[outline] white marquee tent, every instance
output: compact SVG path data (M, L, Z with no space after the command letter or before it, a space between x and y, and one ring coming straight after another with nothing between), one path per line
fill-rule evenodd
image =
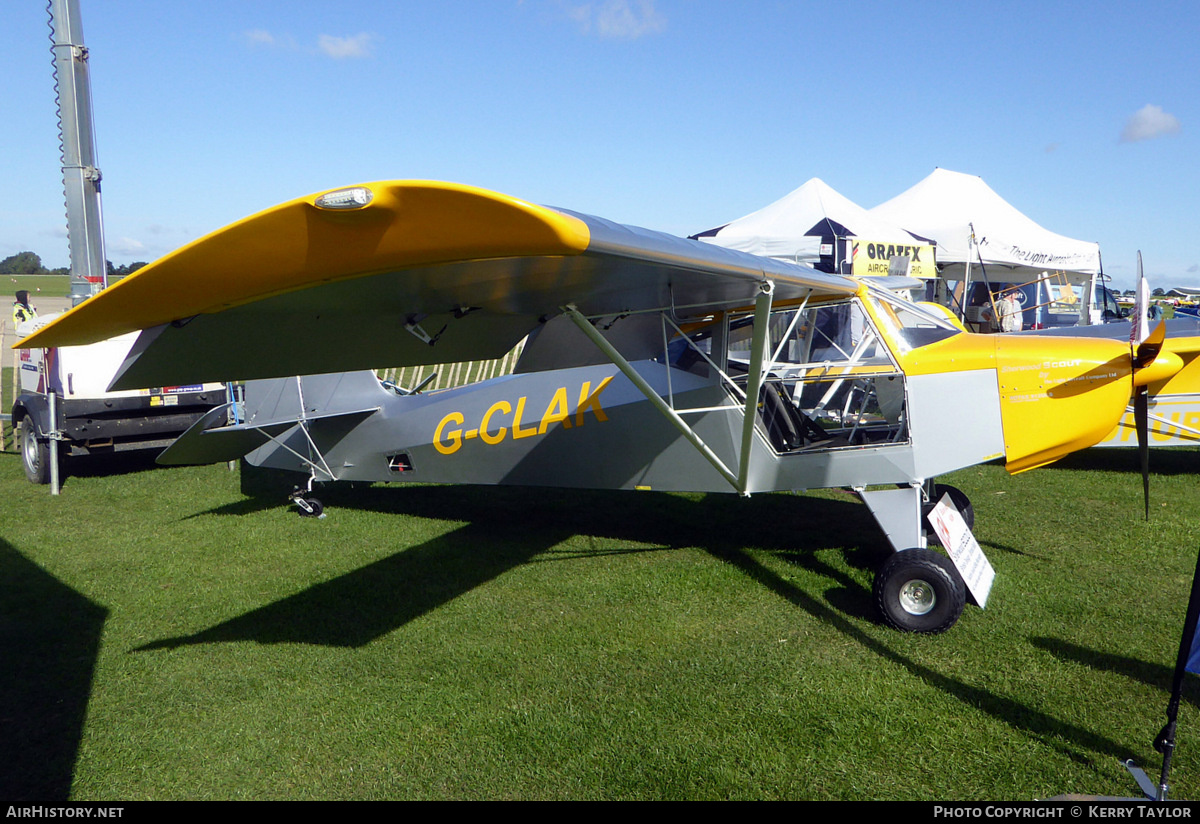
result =
M835 240L850 237L902 244L930 242L914 236L897 225L860 207L817 178L813 178L776 202L723 226L696 234L694 238L740 251L812 265L833 263ZM827 246L825 255L820 254L822 243Z
M969 260L971 265L1000 266L1026 271L1021 274L1059 271L1093 276L1102 270L1098 243L1076 240L1051 232L1027 217L994 192L980 177L946 170L939 168L906 191L869 211L872 216L901 225L908 231L937 241L936 258L939 266L946 265L945 277L955 279L955 268L960 274ZM977 245L973 250L969 242L973 230Z

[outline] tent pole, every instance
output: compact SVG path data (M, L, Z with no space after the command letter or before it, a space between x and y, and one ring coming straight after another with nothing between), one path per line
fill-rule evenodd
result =
M974 234L972 226L968 236L968 253L966 259L966 263L962 294L962 298L959 303L959 308L960 320L965 326L966 322L966 305L968 300L971 275L971 254L974 244Z

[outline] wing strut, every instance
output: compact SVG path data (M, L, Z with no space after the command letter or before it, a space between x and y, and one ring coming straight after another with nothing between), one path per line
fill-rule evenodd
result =
M737 490L743 490L740 480L691 428L674 409L670 407L654 389L632 366L595 328L573 305L564 306L564 313L611 361L680 432L722 476Z
M747 494L752 443L758 401L764 374L764 358L766 351L766 342L774 285L772 281L766 281L760 285L760 291L756 298L750 361L748 375L738 477L737 490L742 496Z
M769 316L774 288L773 282L765 281L760 286L760 290L755 302L755 317L745 403L741 450L738 473L734 474L703 440L608 341L595 328L573 305L564 306L564 313L610 360L677 429L730 484L740 494L746 496L749 482L750 457L757 410L757 400L763 377Z

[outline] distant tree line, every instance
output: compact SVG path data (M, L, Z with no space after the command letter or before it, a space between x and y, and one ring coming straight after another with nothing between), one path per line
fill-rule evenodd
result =
M107 267L107 272L110 277L115 276L122 277L130 274L147 265L146 261L137 261L132 263L119 266L115 266L111 261L106 261Z
M51 270L44 267L39 256L31 251L24 251L0 260L0 274L68 274L69 270L65 268Z
M10 275L19 274L23 275L34 274L68 275L70 270L66 267L48 269L44 267L39 255L30 251L24 251L0 260L0 275L6 274ZM119 266L115 266L111 261L106 261L108 276L123 277L136 271L146 265L146 261L139 261Z

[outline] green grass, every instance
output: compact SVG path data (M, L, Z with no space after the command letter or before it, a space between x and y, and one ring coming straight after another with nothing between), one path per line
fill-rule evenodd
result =
M9 302L11 305L11 294L17 290L26 290L31 293L32 301L36 304L37 297L65 297L70 295L70 275L5 275L0 277L0 281L10 296Z
M1011 478L995 465L973 468L947 478L972 496L979 538L999 574L987 611L971 607L949 634L911 637L884 629L870 615L870 578L886 550L864 507L844 492L752 497L438 487L334 486L323 489L327 519L300 519L266 478L215 467L156 469L137 461L77 464L57 499L25 481L15 454L0 454L0 662L0 797L14 801L174 799L1032 799L1067 792L1126 796L1135 790L1120 761L1133 757L1156 775L1162 761L1149 745L1161 726L1200 532L1194 471L1200 451L1156 450L1153 518L1145 524L1132 451L1088 452L1064 464ZM1172 773L1174 798L1200 793L1196 693L1189 682Z

